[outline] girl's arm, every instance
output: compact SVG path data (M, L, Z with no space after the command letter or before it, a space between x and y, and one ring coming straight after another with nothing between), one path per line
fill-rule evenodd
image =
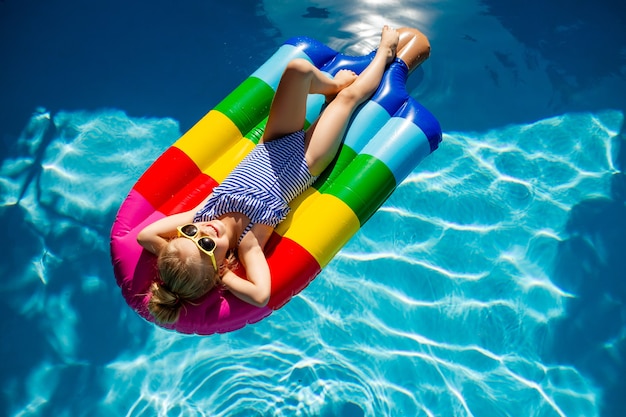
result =
M255 225L252 229L244 238L238 248L238 256L246 271L247 279L241 278L231 271L227 271L222 278L222 282L226 287L230 291L237 297L257 307L264 307L269 300L271 291L271 278L268 264L263 249L273 229L269 226Z
M196 212L202 208L210 196L194 208L190 210L165 217L158 220L147 226L138 233L137 238L138 243L144 248L157 256L163 247L167 244L168 240L177 236L177 227L192 222Z

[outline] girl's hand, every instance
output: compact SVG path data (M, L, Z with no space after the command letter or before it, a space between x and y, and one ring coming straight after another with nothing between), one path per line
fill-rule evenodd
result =
M239 246L238 250L239 260L245 269L247 279L241 278L231 271L227 271L222 277L222 281L228 290L229 290L237 297L248 303L258 307L264 307L268 303L271 292L271 280L269 268L263 249L263 248L273 229L271 227L257 224L253 226L252 230L246 235Z
M137 238L138 243L144 248L157 256L170 239L177 237L177 227L187 223L192 223L196 212L197 212L203 207L210 196L193 209L162 218L147 226L138 233Z

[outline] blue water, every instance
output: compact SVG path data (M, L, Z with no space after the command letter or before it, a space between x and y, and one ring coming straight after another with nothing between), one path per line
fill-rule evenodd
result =
M626 409L626 247L625 115L626 107L626 13L621 2L527 1L516 5L495 1L412 1L388 5L372 1L228 2L111 1L93 3L74 0L5 0L0 3L0 207L1 233L0 415L23 416L623 416ZM307 34L345 53L363 54L375 46L381 24L420 27L430 38L434 54L409 80L410 91L439 118L445 134L441 147L421 164L313 283L287 305L264 321L229 334L193 338L148 325L126 306L114 281L108 250L109 230L119 205L140 174L170 144L255 69L288 37Z

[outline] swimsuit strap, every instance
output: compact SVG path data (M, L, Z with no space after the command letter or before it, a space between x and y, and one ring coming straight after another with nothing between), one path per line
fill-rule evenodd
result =
M252 221L251 223L250 221L240 236L238 240L237 247L240 244L244 237L251 229L253 225Z

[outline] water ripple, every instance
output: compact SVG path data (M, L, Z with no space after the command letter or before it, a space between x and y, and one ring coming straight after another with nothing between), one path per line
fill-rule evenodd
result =
M214 416L449 415L598 415L598 390L576 368L542 362L541 355L555 320L566 314L565 304L579 295L560 288L552 275L570 209L582 199L608 193L612 171L610 137L624 119L620 113L568 115L525 126L512 126L485 133L448 133L440 149L403 182L389 200L303 293L265 320L233 333L204 338L184 336L153 328L139 319L121 302L106 260L106 274L95 260L107 259L108 229L90 221L115 211L129 184L115 175L103 179L102 172L123 172L124 176L150 162L157 145L144 146L140 135L174 134L170 122L129 120L124 114L114 112L101 114L65 113L52 118L57 132L38 165L28 152L4 160L2 167L3 208L19 209L24 221L14 236L25 238L7 262L2 290L13 293L7 306L18 317L36 321L45 335L42 344L62 362L43 360L25 376L28 392L14 409L46 412L51 397L62 394L68 378L94 378L92 365L84 364L82 346L92 334L83 332L86 318L105 323L89 302L93 297L118 300L120 312L100 311L105 317L118 316L119 329L151 329L145 337L131 336L129 346L95 373L104 394L91 403L111 415L143 416L166 415ZM110 151L110 140L120 141L119 153ZM94 178L101 178L102 190L93 191ZM143 145L124 142L128 133ZM32 169L40 171L37 182L27 172ZM17 378L9 378L6 387L18 386Z

